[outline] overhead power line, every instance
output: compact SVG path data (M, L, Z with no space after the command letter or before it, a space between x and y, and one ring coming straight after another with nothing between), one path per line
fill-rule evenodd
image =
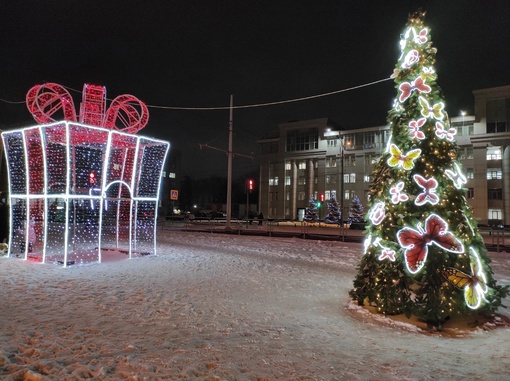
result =
M329 96L362 88L370 86L387 81L393 79L390 77L383 79L360 85L352 87L325 93L304 97L278 101L263 103L245 105L233 106L232 109L241 109L252 108L265 107L282 104L298 102L317 98ZM215 110L225 110L230 109L230 106L210 107L189 107L167 106L147 105L147 107L163 109L182 110L194 110L198 111Z
M372 86L393 79L390 77L343 89L309 96L285 100L262 103L243 105L233 106L232 109L238 109L257 108L266 107L283 104L294 103L328 96L351 91L366 87ZM231 108L230 106L208 107L192 107L170 106L153 105L145 104L149 108L175 110L198 111L227 110ZM11 101L0 98L1 102L13 104L20 104L25 103L25 100L21 101ZM66 86L62 86L67 89L78 93L82 93L82 91ZM111 101L113 99L106 98Z

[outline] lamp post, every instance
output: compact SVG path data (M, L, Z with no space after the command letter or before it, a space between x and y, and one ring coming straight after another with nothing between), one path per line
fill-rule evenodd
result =
M340 224L342 231L342 240L346 239L345 238L344 225L344 147L344 140L343 136L340 136L339 139L340 147L339 145L340 155L341 167L340 190L340 209L341 213L340 218Z

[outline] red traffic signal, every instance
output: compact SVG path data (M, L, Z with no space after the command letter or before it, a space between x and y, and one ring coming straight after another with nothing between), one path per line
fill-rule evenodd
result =
M95 185L96 183L96 176L95 172L90 172L89 177L89 184L91 185Z
M250 179L248 181L248 190L252 191L254 188L254 180Z
M322 193L318 196L320 196L320 200L322 203L325 199L324 194Z

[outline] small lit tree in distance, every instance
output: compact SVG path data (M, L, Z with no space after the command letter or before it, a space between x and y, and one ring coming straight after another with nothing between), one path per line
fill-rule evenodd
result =
M315 199L312 195L309 201L309 205L305 210L304 221L309 222L314 222L318 221L319 217L318 215L317 204Z
M327 204L328 212L325 217L324 221L327 223L334 224L339 224L340 222L341 212L338 203L334 197L331 197L328 203Z
M484 243L465 197L466 178L458 160L458 148L455 141L456 130L450 127L442 93L436 82L437 78L434 66L436 50L432 45L429 29L423 23L424 13L418 12L410 16L400 42L401 52L394 74L397 97L388 115L391 137L388 148L376 165L370 191L370 201L363 254L350 296L360 304L368 303L381 313L414 315L440 330L444 322L456 316L490 316L499 306L509 289L496 284Z
M356 194L351 201L350 207L349 210L348 223L352 224L353 223L363 222L364 220L364 210L360 200Z

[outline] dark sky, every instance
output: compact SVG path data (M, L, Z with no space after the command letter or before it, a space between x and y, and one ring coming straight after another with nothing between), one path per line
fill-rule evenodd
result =
M228 107L230 95L234 95L234 105L256 104L304 97L353 87L390 77L399 55L399 37L405 26L409 14L420 7L428 13L425 22L431 29L432 42L438 50L436 69L450 115L458 115L461 109L473 112L473 89L510 85L510 2L506 0L373 1L353 0L282 0L260 1L230 0L146 0L142 1L120 0L5 0L0 3L0 99L11 101L24 100L26 92L35 84L53 82L81 91L84 83L105 85L110 99L122 94L132 94L152 106L191 107ZM255 160L240 158L234 159L234 174L240 175L258 166L258 146L256 141L285 121L328 117L347 129L383 125L396 93L391 80L373 86L307 101L267 107L234 110L234 151L244 154L255 153ZM206 143L224 149L228 147L228 110L204 111L173 110L150 107L149 125L139 133L170 141L173 148L183 150L183 173L198 177L226 175L227 155L210 149L200 150L199 143ZM35 124L24 104L13 104L0 101L0 128ZM82 94L71 91L78 108Z

